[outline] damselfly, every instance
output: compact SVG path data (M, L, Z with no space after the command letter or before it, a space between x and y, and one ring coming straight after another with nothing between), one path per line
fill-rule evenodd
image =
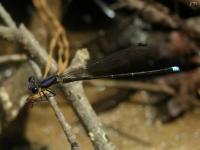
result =
M163 73L170 73L179 72L180 68L177 66L168 67L168 68L152 70L148 71L136 72L120 73L100 74L95 74L95 73L91 71L91 66L94 70L98 70L99 68L99 64L104 64L104 67L106 67L106 61L110 63L110 58L112 58L112 60L119 61L119 62L126 59L127 58L120 58L123 57L118 51L117 53L115 53L93 62L92 64L87 64L87 66L83 68L77 69L67 73L64 73L60 75L52 75L42 80L39 80L33 76L29 77L28 82L28 89L34 94L39 94L39 97L43 97L44 95L47 99L50 96L55 96L55 93L50 90L51 85L59 84L68 83L76 81L86 80L99 79L108 79L129 78L134 79L141 76L148 76ZM123 51L124 54L127 51ZM116 64L112 64L113 65L118 65ZM111 64L107 64L107 65L111 65Z

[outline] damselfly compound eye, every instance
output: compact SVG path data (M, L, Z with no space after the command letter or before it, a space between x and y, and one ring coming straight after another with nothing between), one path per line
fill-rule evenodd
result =
M34 77L32 77L32 76L28 78L28 83L29 81L28 85L28 89L33 93L36 94L38 92L38 88L37 83Z
M33 86L35 85L31 83L33 82L29 82L28 88L32 93L36 94L38 92L38 88L35 86Z
M38 92L38 88L36 87L35 87L31 89L32 93L36 94Z

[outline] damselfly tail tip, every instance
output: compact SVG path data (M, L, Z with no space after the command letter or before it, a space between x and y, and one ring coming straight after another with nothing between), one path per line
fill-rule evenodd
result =
M174 66L170 68L173 70L171 71L175 72L179 72L180 71L180 67L176 66Z

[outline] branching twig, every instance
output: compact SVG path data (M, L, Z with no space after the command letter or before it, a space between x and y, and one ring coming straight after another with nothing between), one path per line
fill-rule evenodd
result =
M34 58L36 59L34 59L38 64L45 63L46 63L47 59L45 59L45 55L46 57L47 55L45 51L39 44L32 34L27 30L25 26L22 25L18 28L13 26L12 23L13 22L11 18L8 18L9 21L5 20L7 25L11 26L9 27L0 26L0 36L9 40L11 40L19 43L23 45L29 57ZM68 140L71 145L71 149L74 150L79 150L79 147L77 141L76 143L76 138L74 134L72 133L70 125L65 121L64 116L60 110L58 106L56 101L53 99L49 99L49 103L50 103L53 109L58 120L61 125L66 136ZM2 19L4 19L9 15L1 5L0 6L0 13L2 12L1 16L3 16ZM55 66L54 64L54 69L56 69ZM37 57L38 55L39 59L35 57Z
M100 150L111 150L115 149L115 148L108 139L106 134L103 129L102 125L100 121L97 117L86 96L82 85L81 82L75 82L73 83L62 85L63 90L64 89L66 96L67 94L68 99L71 103L73 107L73 108L78 115L87 131L87 132L95 147L95 149ZM87 63L84 60L88 59L88 51L84 50L80 51L78 51L71 64L68 70L69 71L84 65L84 63Z
M97 150L111 150L115 149L115 148L108 139L105 132L102 127L102 125L91 106L84 92L82 85L80 82L75 82L77 83L73 83L66 85L61 86L65 89L64 93L69 97L67 97L68 99L71 103L73 108L84 125L91 140ZM32 34L28 31L24 25L22 25L17 29L10 28L8 27L4 27L0 26L0 36L9 40L15 41L21 43L25 48L26 52L30 58L36 62L42 68L44 68L47 62L47 60L48 56L46 52L39 44ZM78 55L76 60L75 58L73 63L70 68L74 68L75 64L77 64L81 62L79 61L76 62L77 59L78 61ZM54 61L51 72L55 73L56 69L56 65L55 61ZM88 53L86 51L82 51L82 54ZM81 60L80 56L79 60Z
M46 25L46 26L50 28L49 32L53 35L52 36L49 46L49 60L46 67L44 77L46 77L50 70L51 66L51 62L53 57L53 53L54 53L56 49L58 49L58 53L57 51L58 57L58 74L62 73L68 65L69 57L69 43L66 32L65 31L63 27L57 18L54 14L50 9L48 5L45 0L32 0L32 1L38 12L42 20Z
M47 55L45 51L39 44L35 39L31 33L27 30L25 26L22 25L18 28L20 29L7 27L0 26L0 36L9 40L11 40L22 44L23 45L24 45L26 51L29 57L33 59L39 65L42 63L44 63L42 66L44 67L45 61L47 61L47 57L45 58ZM72 150L76 150L78 145L76 144L74 144L75 135L70 131L70 125L66 122L64 121L64 117L60 110L58 108L57 104L55 100L51 100L49 101L60 123L67 138L71 145L72 149ZM56 71L56 66L54 63L54 68ZM73 142L73 143L70 142L74 141Z
M66 122L63 114L58 106L58 105L55 99L52 97L53 98L49 98L48 101L50 104L58 120L61 125L64 132L71 146L71 149L74 150L79 150L79 146L76 140L76 139L75 135L71 132L71 126ZM34 69L35 72L38 78L41 78L42 77L42 73L41 70L38 65L33 62L35 61L30 61L33 69Z

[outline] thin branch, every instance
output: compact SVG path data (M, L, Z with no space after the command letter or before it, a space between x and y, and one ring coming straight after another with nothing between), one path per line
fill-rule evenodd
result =
M58 106L58 105L55 99L52 97L47 99L51 106L56 116L56 117L61 125L65 135L66 135L67 138L71 146L71 150L79 150L79 146L77 142L76 141L76 136L72 133L71 128L71 127L66 121L63 114ZM31 61L32 68L33 68L37 76L38 77L42 77L42 73L38 65L35 64L34 61Z
M72 150L78 150L80 149L76 139L76 136L72 133L71 128L71 127L66 121L63 114L58 106L58 105L55 99L53 98L49 98L48 100L50 104L53 109L56 116L59 122L60 123L65 134L68 139L69 143L70 143L71 147Z
M114 150L115 146L109 141L100 121L91 106L84 92L83 85L79 82L75 82L77 83L73 83L66 85L62 85L64 92L67 96L67 98L71 103L73 108L82 122L87 131L87 133L89 136L96 150ZM35 38L27 28L23 25L22 25L17 29L10 28L8 27L4 27L0 26L0 36L9 40L11 40L19 43L23 45L28 56L33 60L43 69L46 65L48 56L45 50L43 49ZM52 66L51 72L56 72L56 65L55 61L52 62L54 62ZM86 51L82 51L82 53L87 53ZM71 68L75 68L72 65Z
M0 56L0 64L11 62L21 62L27 60L27 56L23 54L9 54L11 55L6 55Z
M46 26L50 28L49 32L52 34L52 39L49 46L50 46L49 60L51 60L48 62L51 62L52 57L51 57L55 51L56 50L58 49L59 50L58 54L58 74L62 73L68 65L69 57L69 43L66 32L62 25L59 21L55 14L52 12L45 0L32 0L32 1L38 12L42 20L46 25ZM49 73L50 68L49 63L46 66L44 77L46 77L47 73ZM56 49L54 48L57 47ZM51 43L52 42L54 43ZM55 46L52 46L53 45Z
M141 90L145 90L153 92L160 92L173 96L175 95L175 90L172 88L166 85L161 85L154 83L145 83L137 81L127 81L117 80L119 81L111 80L95 80L93 81L89 81L85 82L96 86L98 86L112 87L117 88L125 88Z
M41 47L37 40L34 37L22 23L19 28L9 28L11 27L0 26L0 35L1 37L14 42L17 42L23 45L25 49L25 51L29 58L30 58L36 62L40 67L41 65L39 64L44 64L46 63L48 58L45 49ZM53 61L52 65L52 69L55 73L56 71L56 65L55 61ZM43 65L42 67L44 67Z
M14 22L10 16L3 7L4 6L0 5L0 15L9 27L0 26L0 36L9 40L20 43L21 44L25 47L26 52L30 58L31 58L36 62L39 64L44 63L46 63L47 59L44 57L47 56L46 52L39 44L32 34L28 31L24 25L21 25L18 29L15 25ZM66 122L63 115L58 106L56 101L54 99L50 99L49 102L51 105L59 122L60 123L65 134L68 140L71 145L71 149L74 150L78 150L79 148L77 141L76 143L76 138L74 134L72 133L70 125ZM56 65L54 63L54 69L56 69Z
M112 150L116 149L114 145L110 142L103 128L102 124L93 109L89 102L89 101L86 96L82 85L82 82L72 82L74 83L64 84L63 83L62 88L64 89L66 96L67 94L68 99L71 103L75 112L76 112L87 131L89 137L94 145L96 150ZM86 61L87 60L89 56L88 51L83 49L82 51L80 50L77 52L72 62L67 71L69 71L78 68L85 65Z
M4 8L0 2L0 16L6 24L8 26L14 28L16 28L16 24L15 23L9 14L8 12L7 14L7 12Z

